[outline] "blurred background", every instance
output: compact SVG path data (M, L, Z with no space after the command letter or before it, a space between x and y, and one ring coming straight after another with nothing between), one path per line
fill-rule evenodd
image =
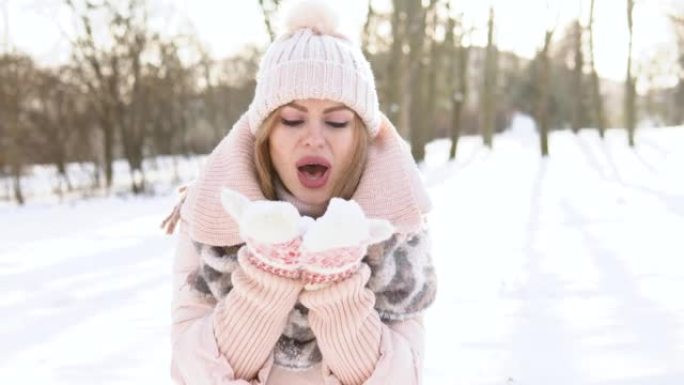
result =
M426 384L683 384L684 378L684 145L684 0L370 0L337 2L343 29L362 47L374 70L381 106L409 144L432 198L433 256L441 281L435 306L426 315ZM0 369L0 377L16 383L168 383L170 274L174 239L163 235L158 225L176 203L175 188L196 178L208 152L224 137L251 101L260 56L277 33L279 1L139 0L0 0Z

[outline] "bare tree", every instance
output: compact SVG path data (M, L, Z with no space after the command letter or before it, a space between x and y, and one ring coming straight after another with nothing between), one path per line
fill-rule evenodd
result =
M404 138L408 138L409 123L406 118L409 116L406 110L402 94L406 87L406 57L405 52L407 33L407 21L408 17L406 0L393 0L393 9L391 17L392 41L389 53L389 58L387 64L387 72L389 81L386 83L384 98L388 106L388 116L391 121L396 122L399 132Z
M221 104L230 108L225 110L224 121L232 122L236 120L248 106L252 98L256 84L255 80L259 62L262 55L261 51L256 47L251 46L245 49L237 56L223 62L222 70L223 78L222 84L225 103Z
M19 205L24 204L25 198L21 182L25 166L29 163L30 145L31 138L30 125L27 112L27 107L30 103L31 93L35 71L33 62L29 56L13 53L0 55L0 117L0 152L3 156L0 162L7 165L12 181L12 186L14 198Z
M90 99L91 106L98 116L98 124L102 132L103 166L104 170L106 187L111 187L113 179L114 141L115 136L115 103L110 94L119 91L114 89L116 85L112 76L106 69L109 58L106 52L98 47L94 35L92 18L91 14L96 7L91 3L87 2L80 7L73 0L64 0L78 19L79 36L72 43L73 60L80 69L77 73L81 81L91 95Z
M223 123L219 111L224 110L228 107L220 103L217 82L211 74L215 64L204 54L198 52L199 60L195 65L185 65L180 59L179 46L189 47L194 44L177 41L160 41L159 46L159 64L147 64L147 70L144 77L144 83L149 90L148 95L150 108L147 124L151 129L152 144L157 154L191 153L190 128L198 126L200 115L204 116L211 127L210 135L204 135L209 143L217 143L223 133L220 129ZM206 80L201 94L196 84L202 77Z
M275 20L275 15L280 5L281 0L259 0L259 5L262 11L264 19L265 26L269 35L271 41L275 40L276 35L275 26L274 28Z
M628 132L628 140L630 147L634 147L634 138L636 122L636 99L635 80L632 71L632 57L633 35L633 18L634 0L627 0L627 19L629 35L627 63L627 69L625 81L624 114L625 125Z
M468 61L470 47L464 44L464 37L467 33L463 27L463 16L462 12L458 17L452 15L451 10L451 2L447 2L447 11L449 15L445 40L446 50L449 60L447 60L447 81L449 85L450 117L450 135L451 143L449 159L455 159L461 131L461 118L464 105L466 105L468 92L468 75L469 59Z
M409 0L407 10L409 16L408 27L409 52L408 61L408 74L404 92L404 104L409 114L410 135L411 149L414 159L418 162L424 158L426 135L426 123L424 97L424 78L425 64L423 60L426 35L426 16L428 12L428 8L423 7L421 0ZM429 7L433 7L436 1L432 0Z
M67 191L71 191L73 187L67 171L67 163L69 159L69 146L74 139L73 135L77 114L78 93L65 77L66 69L60 68L54 70L48 69L38 72L35 80L36 84L36 94L33 108L29 111L31 120L37 131L41 133L41 151L44 155L46 160L54 165L58 174L58 191L61 196L64 192L62 185L66 186Z
M549 52L554 31L552 28L545 31L544 46L539 54L540 64L538 83L538 96L536 112L536 118L539 129L540 141L540 148L542 156L548 156L549 152L548 139L549 126L548 107L549 100L550 64Z
M146 92L141 81L144 69L143 56L156 38L147 30L147 13L143 0L127 0L123 3L111 0L96 4L86 0L77 4L76 0L64 0L78 18L80 30L77 37L73 42L73 60L81 68L80 79L88 88L93 109L98 113L99 125L103 133L104 166L107 187L111 186L113 175L112 165L114 157L115 135L119 136L124 156L128 162L131 175L131 188L134 193L144 192L145 186L142 165L146 128L144 123L147 119ZM98 17L106 20L111 41L109 46L96 40L94 30Z
M577 133L584 124L585 120L584 95L584 89L583 85L584 79L584 74L583 70L584 66L583 45L582 43L583 37L583 29L578 18L572 24L573 59L572 94L572 110L571 125L573 132Z
M552 92L551 71L551 46L555 30L558 24L559 12L558 8L555 8L555 17L553 13L554 10L549 1L546 0L546 8L547 20L544 33L544 42L542 47L537 54L537 67L538 65L536 84L536 90L537 98L535 101L535 116L540 138L540 151L543 158L549 155L549 143L548 138L550 122L549 112L550 96Z
M483 142L487 147L492 148L492 140L495 122L496 102L497 68L498 67L497 58L498 54L494 39L495 15L493 6L490 6L489 10L487 40L487 46L485 55L485 59L483 81L483 90L481 98L482 110L481 125L480 125Z
M591 0L588 26L589 40L589 57L591 76L592 97L593 115L601 138L604 138L605 132L605 120L603 106L603 98L600 87L600 80L596 71L594 51L594 29L595 21L594 16L595 4L595 0Z
M113 71L122 71L115 74L121 85L130 87L122 92L116 100L119 120L118 126L124 154L129 166L131 177L131 188L134 193L142 193L145 189L145 181L143 165L144 153L144 146L147 134L147 124L149 111L150 89L143 80L145 67L142 57L154 38L147 30L147 13L141 0L129 0L125 11L119 11L113 7L109 9L114 15L112 28L117 46L121 49L120 56L114 58L119 65L112 66Z
M427 53L423 61L425 68L424 73L425 79L423 83L425 89L422 113L423 117L422 119L423 125L422 146L424 147L426 143L434 138L437 122L436 115L440 97L439 93L440 83L444 80L437 75L443 74L445 42L438 39L437 32L439 28L444 26L441 22L439 15L443 13L443 10L439 8L440 3L436 0L432 0L427 11L427 17L426 34L428 46Z
M674 112L674 117L675 124L680 124L684 123L684 110L680 107L684 105L684 6L678 11L674 11L669 15L672 21L677 42L678 50L679 77L675 95Z
M215 72L216 63L205 50L202 50L200 56L199 68L204 85L204 106L206 114L205 114L213 129L214 140L216 141L220 140L221 135L220 128L220 111L218 97L218 90Z
M364 54L367 58L371 56L370 50L372 32L371 30L373 22L376 17L376 13L374 9L372 4L372 0L368 0L366 16L366 20L363 27L362 36L362 50Z

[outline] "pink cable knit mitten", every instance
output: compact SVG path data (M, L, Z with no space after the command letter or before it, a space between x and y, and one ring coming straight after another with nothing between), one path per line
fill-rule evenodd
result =
M343 280L357 271L369 245L388 239L394 232L393 226L386 220L366 218L360 206L355 201L332 198L324 215L311 224L303 237L301 248L301 263L302 277L307 284L304 288L311 290L326 286L331 283Z
M276 201L252 201L238 192L228 189L224 189L221 194L221 201L224 208L235 220L239 224L241 238L245 241L249 261L257 267L276 275L295 279L300 277L300 247L302 240L302 235L313 219L308 217L302 217L294 206L288 202Z

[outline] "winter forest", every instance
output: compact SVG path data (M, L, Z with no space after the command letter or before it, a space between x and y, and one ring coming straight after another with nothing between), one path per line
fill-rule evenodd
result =
M340 3L340 15L372 64L381 107L407 142L432 199L432 254L440 283L435 304L426 312L425 384L568 385L678 385L684 383L684 87L684 0L356 0ZM218 144L252 101L260 56L277 34L281 0L252 0L224 2L173 0L0 0L0 378L15 384L114 384L169 383L169 309L174 242L158 226L177 201L177 188L195 179L208 153Z

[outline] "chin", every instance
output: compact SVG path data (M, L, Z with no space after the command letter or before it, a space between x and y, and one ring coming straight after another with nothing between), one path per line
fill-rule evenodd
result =
M327 203L331 198L330 193L323 191L304 191L302 195L302 201L312 204L317 205Z

